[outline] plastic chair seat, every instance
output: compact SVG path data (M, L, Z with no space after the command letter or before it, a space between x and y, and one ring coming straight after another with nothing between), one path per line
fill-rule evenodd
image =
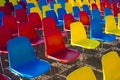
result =
M80 53L67 48L64 49L59 51L51 55L48 55L48 58L52 58L53 59L64 63L68 63L73 61L77 59L76 58L80 55Z
M14 68L10 68L11 71L18 74L23 77L30 78L35 78L33 77L38 76L42 74L43 74L50 69L50 67L49 63L43 60L34 59L34 60L27 63L21 66Z
M40 45L44 43L44 39L42 38L35 39L37 38L30 40L30 41L33 47L34 46Z
M84 39L75 43L71 43L71 44L76 46L80 46L84 48L90 49L94 49L98 46L99 46L100 43L98 41L89 39Z
M110 34L114 34L118 36L120 36L120 29L116 29L116 30L109 31L108 33L108 31L105 33Z
M96 36L92 37L92 39L95 39L105 42L103 41L107 42L111 42L115 40L116 39L114 35L104 34L103 34Z

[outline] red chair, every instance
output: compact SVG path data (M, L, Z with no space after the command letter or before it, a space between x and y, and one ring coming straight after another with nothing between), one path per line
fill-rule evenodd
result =
M105 4L104 2L100 2L100 11L103 15L104 12Z
M105 7L107 7L111 9L112 9L111 3L108 1L105 2Z
M8 6L0 6L0 11L4 12L5 15L11 15L11 12Z
M15 17L10 15L5 15L7 16L3 16L2 21L2 25L9 28L12 32L15 37L18 33L17 22Z
M97 5L94 3L92 3L91 5L92 7L92 11L94 9L98 9Z
M20 8L22 9L16 9L15 12L15 16L17 20L17 21L22 22L28 21L27 20L27 14L25 10L26 9Z
M8 39L9 41L12 37L13 38L11 30L9 30L9 28L1 26L0 27L0 54L7 54L8 53L7 50L7 45ZM2 63L1 57L0 55L0 60L2 71L3 74L4 72L4 71ZM0 80L2 80L1 78Z
M38 13L34 12L29 14L28 15L28 21L33 24L34 28L37 30L42 30L42 24L41 19Z
M37 33L34 28L30 22L23 22L19 24L18 25L18 31L19 31L18 35L21 36L26 36L30 41L32 45L32 46L36 46L40 45L44 43L44 39L39 37Z
M57 29L59 28L57 27L55 22L53 18L51 17L47 17L42 20L43 29L43 33L48 32L46 31L50 30L58 28ZM61 33L63 37L66 37L67 36L67 32L62 31Z
M11 80L9 77L4 74L0 74L0 80Z
M75 20L72 14L65 14L63 18L64 24L63 28L64 26L64 31L70 31L70 24L74 22L75 22Z
M90 25L90 19L86 11L80 11L79 14L79 21L83 23L83 25L85 25L87 27L91 26Z
M60 62L67 63L71 62L75 60L79 57L80 53L71 49L66 48L65 45L64 40L62 36L60 31L57 29L53 29L48 31L47 31L44 33L45 37L45 55L46 57Z
M9 7L10 11L13 12L14 10L14 8L12 2L7 2L6 1L5 6Z

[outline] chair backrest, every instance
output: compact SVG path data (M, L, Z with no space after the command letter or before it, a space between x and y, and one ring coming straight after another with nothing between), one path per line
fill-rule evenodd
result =
M102 12L103 10L104 12L105 4L104 2L100 2L100 9Z
M52 55L56 52L61 50L65 48L65 43L60 31L57 29L52 29L44 33L45 43L45 54L47 58L49 56L47 55Z
M82 6L82 1L80 0L76 0L77 4L78 2L81 8Z
M85 66L81 68L79 68L77 69L72 72L67 76L66 80L96 80L96 79L95 75L93 71L90 67L86 66Z
M7 5L12 13L14 10L13 4L11 2L6 2L5 5L6 7Z
M100 13L98 9L93 9L92 12L92 19L100 19L101 20L102 19Z
M62 8L61 4L57 3L55 4L54 5L54 9L55 13L57 13L57 9L60 8Z
M90 19L86 11L80 11L79 14L79 21L83 23L83 25L90 25Z
M23 8L23 6L19 4L15 4L17 5L14 5L14 10Z
M39 8L40 7L33 7L30 9L30 13L35 12L37 12L41 18L42 20L42 17L43 19L42 14Z
M46 11L50 10L50 7L48 5L44 5L43 7L42 5L42 10L43 18L46 17Z
M26 11L27 7L26 9L26 4L22 1L18 1L18 5L19 3Z
M18 23L18 28L19 34L17 35L21 36L25 36L30 40L37 39L38 37L38 35L34 28L30 22L24 22L19 24Z
M3 16L2 21L2 25L9 28L13 33L18 31L17 25L17 21L15 17L10 15L5 15L7 16Z
M112 15L112 10L111 12L110 8L105 7L104 10L104 16Z
M108 15L110 16L106 16L105 19L105 33L109 32L110 31L118 29L117 28L115 20L113 15Z
M120 13L118 13L118 29L120 29Z
M119 71L120 65L120 58L117 52L115 51L111 51L109 52L104 55L103 56L101 62L102 60L102 65L103 75L103 79L106 80L119 80L120 78L120 69Z
M8 39L9 41L12 37L13 38L11 30L9 28L1 26L0 29L0 50L6 48L7 50L7 45Z
M0 6L0 11L1 11L6 15L11 15L11 12L9 7L7 6Z
M73 15L76 19L77 18L80 16L78 15L80 11L79 7L75 6L73 6L73 10L72 13L73 11Z
M32 3L27 3L26 8L27 6L27 13L29 14L30 13L30 9L33 7L34 7L36 6Z
M4 6L5 0L1 0L0 5L0 6Z
M2 24L2 18L4 15L4 14L1 10L0 13L0 27Z
M96 0L96 4L99 9L100 9L100 0Z
M28 20L31 24L32 22L33 27L36 28L41 28L42 26L41 18L40 17L38 13L34 12L29 14L28 15Z
M57 25L58 22L58 19L56 14L54 10L48 10L50 11L46 11L46 17L50 17L54 18L55 21Z
M28 21L27 20L27 14L24 8L20 8L22 9L16 9L15 12L15 16L17 20L17 21L22 22Z
M42 22L43 28L43 33L44 33L52 29L57 28L56 25L55 20L51 17L45 17L47 18L43 18Z
M14 38L8 41L7 46L9 63L9 67L14 69L15 68L16 68L23 65L24 64L25 64L30 61L36 58L35 55L33 47L31 45L29 40L25 37L17 37L15 38Z
M93 3L91 4L92 8L92 11L94 9L98 9L97 5L95 4L97 3Z
M13 5L16 5L17 4L17 0L9 0L10 3L11 1Z
M68 2L66 3L65 4L65 8L67 13L72 13L72 4Z
M45 0L38 0L38 5L40 9L41 10L42 10L42 6L47 5L47 1Z
M51 1L50 4L50 8L53 9L54 9L54 4L56 4L56 2L55 1Z
M75 20L72 14L65 14L63 18L64 24L64 30L70 30L70 24L74 22L75 22Z
M58 20L63 20L63 16L66 14L66 10L64 8L60 8L58 9L57 10L58 16Z
M92 21L91 19L90 26L90 38L94 37L98 37L102 35L100 34L103 34L102 26L99 21L100 20L93 19Z
M88 5L89 7L89 1L87 0L83 0L82 3L82 5Z
M87 37L85 29L82 23L83 22L73 22L75 23L71 23L70 27L71 35L71 44L74 43L78 42L78 41L86 39Z
M89 14L87 15L91 15L90 9L89 9L88 5L83 5L82 7L83 11L85 11Z

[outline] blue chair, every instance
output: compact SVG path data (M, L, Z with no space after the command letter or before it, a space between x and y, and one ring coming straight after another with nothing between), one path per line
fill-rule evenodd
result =
M66 10L63 8L59 8L58 10L57 8L58 18L59 20L63 21L63 17L66 13Z
M74 6L73 9L73 15L75 19L78 19L79 15L78 15L80 11L80 10L78 6Z
M4 14L1 10L0 13L0 26L2 26L2 18L4 15Z
M46 0L38 0L38 5L41 11L42 11L42 6L47 5L47 4Z
M20 0L20 1L25 3L26 4L27 4L26 0Z
M17 9L23 8L23 6L19 4L15 4L17 5L14 5L14 11Z
M102 20L100 13L98 9L93 9L92 12L92 19L96 19L100 21L101 24L105 24L105 22L106 21Z
M14 38L8 41L7 45L8 53L9 64L9 68L12 73L16 74L20 77L25 78L33 78L43 74L49 70L50 68L50 64L46 61L37 59L35 55L35 53L33 47L31 45L29 40L25 37L18 37Z
M62 5L62 8L66 8L65 7L66 0L58 0L56 1Z
M106 8L108 7L104 8L104 19L105 17L105 16L112 15L113 15L111 10L109 9L111 8ZM118 18L116 16L115 21L118 22Z
M31 13L30 12L30 10L33 6L34 7L36 6L32 3L28 3L26 7L27 7L27 14Z
M82 7L83 11L86 11L87 12L90 17L91 15L91 13L89 8L88 5L84 4Z
M57 26L63 26L63 22L59 21L58 20L57 16L54 10L49 10L47 11L46 12L46 17L50 17L54 18L55 21Z
M56 4L56 2L55 1L51 1L50 4L50 8L53 9L54 9L54 4Z
M93 20L91 20L90 25L90 38L92 39L99 40L103 42L112 42L116 40L116 37L114 35L108 34L103 33L102 26L99 21L100 20L95 19Z

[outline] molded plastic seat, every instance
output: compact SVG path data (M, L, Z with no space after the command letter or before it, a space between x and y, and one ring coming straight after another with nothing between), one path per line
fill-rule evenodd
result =
M58 20L59 20L63 21L63 17L66 13L66 10L64 8L60 8L57 10L58 16Z
M93 71L90 67L86 66L79 68L73 71L67 76L66 80L96 80L96 79L95 75Z
M101 61L102 63L103 76L103 80L119 80L120 78L120 68L119 70L120 66L120 58L117 52L115 51L111 51L109 52L104 55L103 56Z
M51 1L50 4L50 8L53 9L54 9L54 4L56 4L56 2L55 1Z
M8 27L12 32L12 33L14 36L18 34L18 32L17 21L15 17L10 15L5 15L7 16L3 16L2 21L3 28L4 27Z
M50 11L46 11L46 17L53 17L55 21L57 26L63 26L63 22L59 21L58 20L57 16L54 10L48 10Z
M43 25L43 33L47 32L48 31L53 29L56 29L56 28L58 29L54 20L52 17L47 17L42 20L42 25ZM63 37L65 37L68 36L67 32L64 31L61 31L61 33ZM44 35L44 34L43 35Z
M14 5L14 10L23 8L23 6L19 4L15 4L17 5Z
M70 24L74 22L75 22L75 20L72 14L65 14L63 19L64 23L64 31L70 31Z
M5 5L6 7L7 5L12 13L14 10L14 8L12 2L6 2Z
M32 22L33 27L37 30L42 30L42 24L41 19L38 13L34 12L29 14L28 15L28 20L31 24Z
M105 23L106 21L105 28L105 33L109 34L113 34L117 36L120 36L120 29L118 29L118 28L115 21L114 16L110 15L108 16L106 16L105 19L106 20Z
M72 4L67 2L66 4L65 2L65 8L67 13L72 13Z
M97 5L94 3L92 3L91 6L92 6L92 10L97 9L98 9Z
M22 6L26 11L27 7L26 9L26 4L22 1L18 1L18 4L22 5Z
M38 0L38 5L41 11L42 11L42 6L47 5L47 4L46 0Z
M4 14L5 15L11 15L11 11L8 6L0 6L0 12L1 10Z
M17 4L17 0L9 0L10 3L11 1L13 5L16 5Z
M44 43L44 39L38 36L38 35L34 28L30 22L25 22L18 24L19 36L26 36L30 41L33 46L37 46L43 44Z
M24 8L20 8L22 9L16 9L15 12L15 16L17 20L17 21L22 22L28 21L27 20L27 14Z
M80 22L75 22L70 25L71 35L71 45L75 46L79 46L83 48L92 49L94 49L99 46L100 42L96 40L92 40L88 38L87 37L85 29L82 23Z
M45 55L46 57L60 62L67 63L71 62L75 60L79 57L80 53L76 51L75 51L72 49L66 48L65 45L64 40L62 36L60 31L57 29L53 29L51 30L50 30L44 33L45 37Z
M55 4L54 5L54 10L57 15L57 10L58 8L62 8L61 4L57 3Z
M46 11L50 10L50 7L48 5L44 5L43 7L42 5L42 10L43 18L46 17Z
M29 14L30 13L30 9L33 7L34 7L36 6L32 3L27 3L26 8L27 6L27 13Z
M83 11L86 11L87 12L90 17L91 15L91 13L89 8L88 5L83 5L82 7Z
M105 22L106 21L102 20L100 13L98 9L93 9L92 12L92 19L96 19L100 21L101 24L105 24Z
M73 8L73 15L75 19L78 19L80 10L79 7L75 6Z
M104 8L104 16L112 15L112 10L111 12L110 8L106 8L108 7Z
M90 28L90 38L92 39L99 40L105 42L111 42L117 39L114 37L116 36L112 35L103 33L102 26L99 21L100 20L94 20L96 19L92 20L91 19Z
M82 24L86 26L87 27L91 26L90 25L90 19L86 11L80 11L78 15L79 15L79 21L83 23Z
M46 61L37 59L35 55L34 49L32 47L29 40L25 37L17 37L15 38L14 38L8 41L7 46L8 51L9 55L8 53L9 68L12 73L17 74L17 75L22 77L25 78L33 78L43 74L49 70L50 68L50 64Z

